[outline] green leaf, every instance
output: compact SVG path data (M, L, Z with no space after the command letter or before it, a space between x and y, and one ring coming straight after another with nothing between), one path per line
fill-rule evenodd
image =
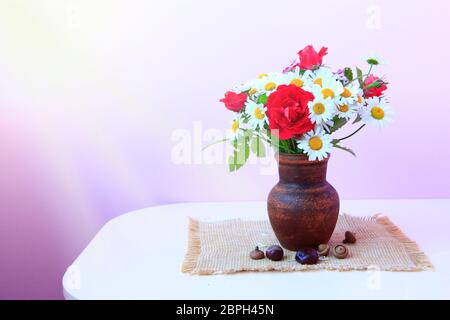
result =
M337 144L338 143L333 143L333 145L334 147L345 151L350 153L351 154L356 157L356 155L352 150L348 148Z
M344 126L347 122L347 120L343 118L340 118L336 116L331 120L335 123L334 124L330 129L330 132L328 133L332 134L333 133Z
M379 65L379 61L375 58L371 57L366 60L369 65Z
M245 163L241 158L241 156L239 153L239 151L235 150L232 155L231 154L228 160L229 164L229 171L231 172L236 171L242 167Z
M353 73L351 68L347 67L344 69L344 73L345 77L349 80L347 81L352 81L353 79Z
M260 137L255 135L252 140L251 143L251 149L254 154L258 157L265 157L266 155L265 146L261 138Z
M240 136L237 140L233 142L234 150L233 154L228 158L229 168L230 172L236 171L242 167L247 161L249 157L250 153L249 139L251 134L246 133L242 136Z
M377 88L381 87L384 83L382 80L375 80L374 82L366 86L366 89Z
M363 85L363 75L362 70L357 67L356 68L357 74L357 78L360 86L362 89Z
M230 172L236 171L237 170L236 165L236 161L234 160L238 157L237 156L235 151L228 159L229 169Z
M261 95L260 95L258 99L257 103L265 105L267 102L268 98L266 94L265 93Z
M248 123L250 118L250 116L244 113L242 113L241 119L242 123Z

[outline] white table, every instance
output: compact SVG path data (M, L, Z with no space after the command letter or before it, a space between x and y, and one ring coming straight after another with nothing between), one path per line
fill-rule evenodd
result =
M109 221L68 269L63 278L63 291L66 299L417 299L450 299L450 199L437 200L373 200L341 201L341 211L355 215L370 215L380 212L388 215L409 237L418 242L421 248L429 257L435 267L435 271L413 272L387 272L369 271L347 272L327 271L280 273L276 272L262 273L242 273L231 275L202 276L183 274L180 270L187 245L187 216L207 220L217 220L234 217L246 219L261 219L267 217L265 202L205 203L187 203L152 207L128 213Z

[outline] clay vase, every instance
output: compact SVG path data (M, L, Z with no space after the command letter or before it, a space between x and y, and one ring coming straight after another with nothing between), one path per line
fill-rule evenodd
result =
M285 154L281 153L277 156L279 172L279 181L269 193L267 204L270 222L276 236L282 246L289 250L296 251L303 248L316 248L320 244L328 243L337 223L340 203L338 193L326 180L328 158L321 161L309 161L306 155Z

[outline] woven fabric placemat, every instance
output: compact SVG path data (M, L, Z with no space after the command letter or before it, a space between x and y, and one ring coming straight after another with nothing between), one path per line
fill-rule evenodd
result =
M345 214L340 214L337 225L329 244L342 243L345 231L349 230L355 233L357 240L356 244L347 244L349 255L346 259L338 259L332 256L331 251L329 257L321 257L318 263L314 265L301 265L295 261L295 252L285 250L284 260L275 262L266 258L261 260L253 260L249 258L249 252L259 245L263 251L268 246L278 243L268 220L253 221L246 221L238 219L214 222L203 222L193 219L189 220L189 228L188 249L182 267L182 272L201 275L226 274L247 271L295 271L328 270L347 271L372 269L388 271L420 271L434 268L424 253L420 251L416 243L411 240L385 216L376 215L372 217L356 217Z

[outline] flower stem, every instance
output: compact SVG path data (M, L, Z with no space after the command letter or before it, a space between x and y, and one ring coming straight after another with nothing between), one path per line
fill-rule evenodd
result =
M292 138L290 139L289 140L290 146L292 149L292 151L296 152L296 147L295 143Z
M372 71L373 65L370 65L369 71L368 72L363 82L364 83L369 75L370 75L371 71Z
M360 77L357 77L355 78L344 85L344 87L349 85L351 83L359 79L360 79ZM363 77L367 77L369 74L368 72L367 74L364 74L361 76L361 81Z
M335 144L339 143L339 142L349 138L351 137L361 130L366 124L364 124L359 127L359 128L349 135L346 136L342 138L333 140L333 144Z
M254 134L263 140L264 141L270 144L272 144L270 143L272 142L263 136L258 134Z
M225 142L231 140L228 138L223 138L225 139L218 140L211 143L205 146L200 150L203 151L208 148L219 143Z

